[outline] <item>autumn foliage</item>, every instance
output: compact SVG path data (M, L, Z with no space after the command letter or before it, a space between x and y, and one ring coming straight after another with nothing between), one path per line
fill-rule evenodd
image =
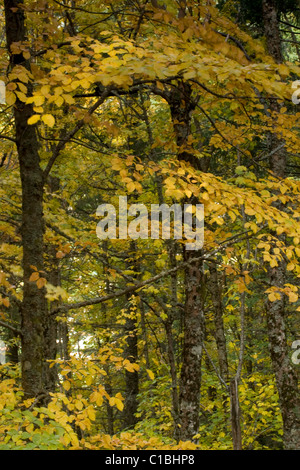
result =
M286 1L281 8L274 0L262 0L262 18L260 24L247 1L106 1L8 0L1 3L0 79L6 83L6 103L0 106L0 202L0 339L6 350L6 361L0 367L0 449L136 449L251 449L299 449L299 360L293 348L299 336L300 219L299 150L299 109L292 98L300 74L297 11ZM126 195L130 204L203 204L205 217L205 245L192 253L185 249L186 239L104 239L96 237L97 207L105 202L117 207L121 195Z

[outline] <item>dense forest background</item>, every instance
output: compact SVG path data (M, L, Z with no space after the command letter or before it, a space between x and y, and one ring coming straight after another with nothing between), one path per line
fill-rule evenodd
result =
M178 449L221 450L300 449L299 351L300 203L299 123L300 109L300 4L294 0L60 0L3 0L0 5L0 78L6 85L6 99L0 106L0 337L2 350L0 372L0 449ZM147 238L147 225L136 217L133 236L101 239L96 234L99 204L112 204L118 212L119 196L127 196L127 202L138 211L153 204L204 205L204 246L188 251L185 238Z

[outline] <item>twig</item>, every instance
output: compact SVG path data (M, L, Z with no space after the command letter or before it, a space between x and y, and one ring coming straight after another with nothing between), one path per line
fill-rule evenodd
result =
M9 329L19 336L22 336L22 334L21 330L18 329L9 324L6 323L0 320L0 326L4 327L5 328Z

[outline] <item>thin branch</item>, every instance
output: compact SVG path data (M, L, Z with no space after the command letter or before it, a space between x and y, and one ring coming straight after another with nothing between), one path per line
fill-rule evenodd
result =
M86 10L86 9L74 6L67 5L63 3L61 3L57 0L54 0L54 2L65 9L66 8L90 14L99 15L107 15L110 13L106 12L103 12ZM120 13L121 11L122 10L118 10L117 13Z
M18 329L9 324L7 324L7 323L0 320L0 326L4 327L5 328L9 329L19 336L22 336L22 334L21 330Z
M43 173L43 178L45 182L54 164L60 153L65 147L66 145L75 135L86 123L84 118L79 121L71 131L67 134L65 138L61 140L55 148L49 161ZM95 110L104 103L105 99L110 95L110 89L108 89L103 92L101 96L92 107L88 110L87 114L92 115Z
M278 21L283 24L284 24L296 29L300 30L300 27L294 25L286 21L280 20Z
M247 59L247 60L251 62L251 58L246 51L242 43L234 37L227 33L225 33L218 31L214 29L213 30L222 36L227 38L234 42L237 47L242 51Z
M191 259L190 262L184 262L171 269L163 271L149 279L138 283L134 283L130 285L123 289L120 289L112 293L108 294L104 296L94 298L71 304L63 304L53 311L52 314L56 314L61 311L64 310L76 309L93 305L97 305L114 298L129 294L138 290L178 271L184 268L188 267L193 263L200 261L211 261L214 256L222 250L229 246L233 243L243 240L243 238L238 238L245 233L251 232L250 229L240 234L231 237L230 239L220 243L218 248L209 253L202 256Z
M286 43L290 43L294 44L298 46L300 45L300 42L298 41L292 40L288 40L282 39L281 41Z
M1 134L0 135L0 139L5 139L11 141L11 142L16 143L16 140L14 138Z
M205 345L206 344L203 344L203 348L217 376L220 382L225 388L228 393L229 393L229 388L228 386L224 380L219 373L218 369L217 368L209 354Z

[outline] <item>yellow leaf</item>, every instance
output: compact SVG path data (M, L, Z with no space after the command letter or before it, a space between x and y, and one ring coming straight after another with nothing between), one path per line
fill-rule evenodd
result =
M155 377L153 372L151 370L147 369L146 370L150 379L153 380L154 380L154 376Z
M43 96L47 97L48 93L49 95L50 89L49 85L44 85L42 86L40 91Z
M16 94L20 101L25 102L27 101L27 97L24 93L17 91L16 90Z
M48 281L44 278L42 277L38 279L37 282L37 286L40 290L43 286L44 287L47 282Z
M28 119L27 123L30 125L33 125L37 123L40 119L40 115L36 115L38 114L32 116Z
M291 264L290 262L287 266L287 270L289 271L291 271L295 268L295 264L291 262Z
M295 250L297 256L300 257L300 248L296 247Z
M62 106L63 102L64 104L64 98L63 100L62 96L59 96L55 101L56 106L58 107Z
M37 113L43 113L44 110L43 107L38 106L34 106L33 109L34 112Z
M16 89L17 87L16 83L12 82L8 83L6 86L6 90L12 91Z
M280 226L278 228L277 226L276 232L279 236L280 235L284 232L284 228Z
M50 114L46 114L42 116L42 121L47 125L50 127L53 127L55 123L55 118Z
M245 210L245 212L246 214L252 216L250 215L255 215L256 213L251 207L247 207Z
M6 104L9 106L13 105L16 101L16 97L15 93L14 93L11 91L7 91L6 96Z
M68 444L69 444L71 440L68 434L64 434L66 435L61 436L59 440L60 440L60 442L66 446L68 446Z
M96 419L96 415L95 411L92 407L88 407L87 409L87 413L90 420L93 421Z
M2 303L5 307L9 307L10 305L9 299L7 298L2 298Z
M281 297L279 293L275 292L271 292L268 296L268 297L271 302L277 301L275 300L280 300Z
M83 408L83 404L81 400L76 400L75 402L75 406L80 412Z
M129 192L133 192L135 189L135 183L132 181L130 181L127 185L127 189Z
M25 428L28 433L32 433L34 429L34 427L33 423L31 423L27 426L25 427L27 428Z
M115 399L116 401L115 397L110 397L109 401L109 405L112 406L116 405L115 404Z
M96 402L97 406L101 406L103 403L103 395L102 397L101 393L98 392L96 396Z
M292 304L292 302L296 302L298 299L298 294L294 292L291 292L287 295L289 296L289 300Z
M41 95L37 95L39 96L34 96L34 102L36 106L40 106L44 104L45 98L45 96Z
M270 261L270 265L272 268L278 266L278 264L276 260L277 259L271 259Z
M74 104L75 102L75 101L71 95L64 94L62 95L66 103L70 104Z
M39 273L37 272L33 272L30 277L29 280L30 281L37 281L39 278Z
M101 436L101 437L104 444L105 448L109 448L110 450L111 446L111 436L109 435L105 435Z
M115 403L118 409L121 411L123 410L124 406L123 402L118 398L115 398Z
M90 386L91 385L93 381L93 378L90 374L88 377L87 375L86 382L87 386Z
M67 380L65 380L62 385L63 385L63 388L67 391L69 390L71 385L69 381Z

